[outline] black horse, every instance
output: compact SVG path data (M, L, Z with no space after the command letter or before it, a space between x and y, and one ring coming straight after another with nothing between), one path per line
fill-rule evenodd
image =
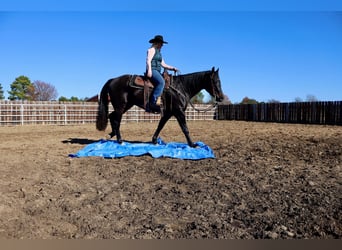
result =
M188 74L173 76L172 84L169 88L164 90L162 97L162 115L157 128L152 138L152 143L157 143L157 139L166 122L173 116L175 116L186 138L188 145L196 148L196 144L192 142L186 122L185 111L190 100L194 96L200 91L204 89L220 103L224 96L222 90L218 71L213 66L212 70ZM99 102L96 126L98 130L103 131L106 129L108 121L108 104L109 100L108 93L114 110L109 116L112 131L109 135L110 137L117 136L118 142L122 142L120 131L120 125L123 114L134 105L144 108L144 90L130 86L130 80L133 75L123 75L116 78L111 79L106 82L101 91Z

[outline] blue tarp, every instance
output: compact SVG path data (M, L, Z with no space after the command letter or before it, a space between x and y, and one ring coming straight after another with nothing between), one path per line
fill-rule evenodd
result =
M192 148L185 143L173 142L165 143L159 138L157 144L148 143L142 142L129 142L125 141L120 144L116 141L112 140L101 140L97 142L89 144L75 154L71 154L68 156L75 157L82 157L97 156L107 158L119 158L127 156L135 156L150 155L154 158L166 157L182 159L197 160L209 158L215 158L215 156L212 149L208 146L202 142L196 142L197 146L196 148Z

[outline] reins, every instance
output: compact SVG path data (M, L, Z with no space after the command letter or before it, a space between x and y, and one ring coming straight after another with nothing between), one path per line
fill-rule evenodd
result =
M190 99L189 102L189 103L192 108L196 111L198 112L202 112L204 113L214 109L217 105L218 103L216 102L212 104L208 107L204 109L200 109L196 108L192 102L191 101Z
M183 96L186 99L188 99L188 102L193 109L198 112L202 112L204 113L214 109L217 105L218 103L216 102L212 104L208 107L204 109L200 109L196 108L189 98L186 96L180 91L171 85L168 87L173 90L179 95Z

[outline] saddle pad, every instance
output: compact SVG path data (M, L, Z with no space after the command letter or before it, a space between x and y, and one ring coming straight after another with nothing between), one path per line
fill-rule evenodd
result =
M155 144L144 142L131 142L125 141L121 144L114 140L102 140L88 145L79 151L75 154L70 154L69 157L82 157L97 156L107 158L121 158L127 156L135 156L150 155L154 158L166 157L173 158L189 160L198 160L210 158L215 158L215 156L212 149L208 146L202 142L197 142L198 147L192 148L185 143L174 142L166 143L159 138L157 144Z

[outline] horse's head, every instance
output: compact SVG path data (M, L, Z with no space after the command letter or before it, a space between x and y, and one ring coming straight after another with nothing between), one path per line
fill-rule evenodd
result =
M210 85L207 85L206 90L211 96L215 97L215 99L218 103L219 102L223 101L224 97L224 95L222 91L221 84L219 76L219 70L218 68L215 72L215 68L213 67L211 72L210 73Z

